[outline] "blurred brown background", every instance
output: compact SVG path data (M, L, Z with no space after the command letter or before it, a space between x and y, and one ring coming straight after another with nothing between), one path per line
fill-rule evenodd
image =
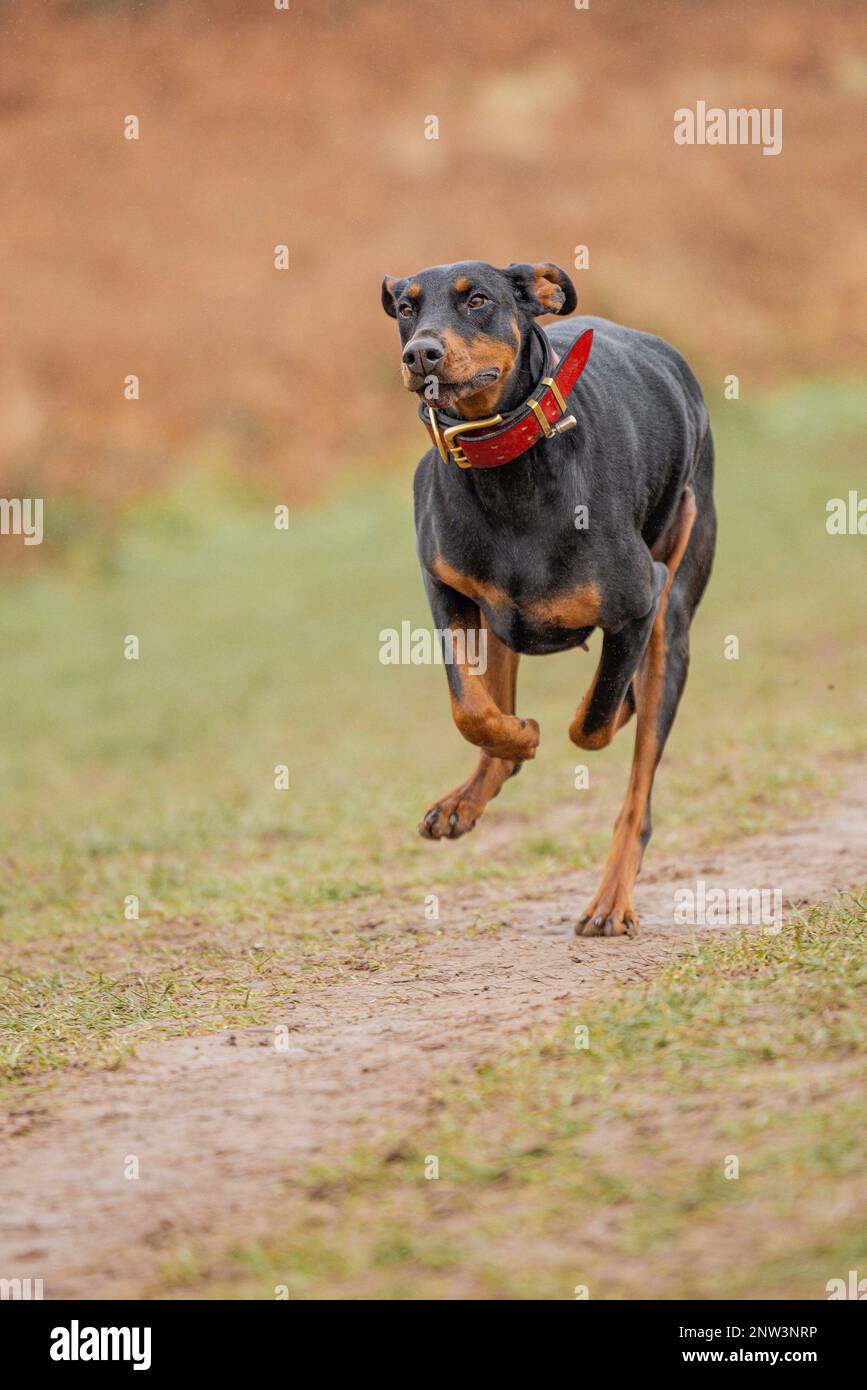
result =
M422 440L398 383L395 329L378 306L380 277L456 258L554 260L571 270L576 244L590 246L590 270L576 273L580 307L670 336L703 373L739 373L742 392L794 375L850 372L864 365L862 198L867 16L863 4L785 0L659 3L595 0L582 12L569 0L482 0L293 0L284 13L271 0L23 4L0 6L4 60L0 104L0 185L3 189L0 376L0 489L29 496L85 491L106 504L152 488L205 455L283 489L290 500L311 499L337 471L390 462ZM672 113L701 99L710 105L783 107L783 151L767 158L758 147L677 147ZM141 400L124 400L123 377L140 376ZM122 138L125 115L141 121L139 141ZM290 269L273 268L277 243L289 245ZM440 140L424 139L424 119L436 114Z

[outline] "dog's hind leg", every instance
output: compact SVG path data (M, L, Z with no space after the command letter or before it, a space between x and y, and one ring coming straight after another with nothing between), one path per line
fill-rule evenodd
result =
M497 795L504 782L520 770L521 760L497 757L482 748L475 770L467 780L439 799L428 809L418 828L423 837L432 839L457 838L471 830L489 801ZM487 694L503 715L514 715L519 655L500 642L481 617L482 627L486 631L487 651L487 669L484 675L466 676L465 680L484 681Z
M615 823L614 836L597 893L575 929L580 936L638 934L640 924L632 902L633 887L650 834L650 798L654 774L674 718L688 668L688 632L694 606L687 583L674 584L690 540L696 516L696 502L691 488L686 488L674 518L655 554L663 559L668 575L662 592L646 650L633 685L637 719L635 746L627 793Z
M701 448L694 483L697 511L689 542L671 583L665 617L666 669L657 727L658 735L657 765L660 760L674 720L687 677L689 664L689 633L693 616L706 588L713 562L717 524L712 490L714 455L712 436L708 433ZM642 854L646 848L652 833L650 798L649 794L641 838Z

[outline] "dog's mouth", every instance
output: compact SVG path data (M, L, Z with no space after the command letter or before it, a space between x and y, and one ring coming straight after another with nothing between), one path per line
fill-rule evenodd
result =
M489 367L480 370L470 377L455 381L444 380L433 374L425 376L407 372L405 378L407 388L421 397L430 405L448 406L468 396L492 386L502 375L499 367Z

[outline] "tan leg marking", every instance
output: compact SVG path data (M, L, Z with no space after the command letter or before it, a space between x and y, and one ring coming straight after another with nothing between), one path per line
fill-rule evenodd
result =
M521 759L497 756L486 748L482 748L476 768L467 781L455 788L430 806L419 827L420 832L426 839L457 838L471 830L487 804L499 791L505 781L513 774L523 757L532 757L538 740L538 726L531 720L525 722L526 731L535 730L535 740L529 753L524 753ZM513 715L519 655L508 648L488 628L487 645L487 670L484 676L466 676L464 684L485 685L488 698L495 707L500 718Z
M665 616L670 588L687 546L696 514L695 498L691 488L687 488L682 496L674 523L668 532L667 553L657 554L654 546L654 557L663 560L669 572L646 651L634 682L637 717L636 738L627 792L615 824L614 834L598 891L578 923L575 933L584 936L636 936L639 931L639 920L633 906L632 895L642 856L640 838L657 761L657 719L664 686L666 661Z

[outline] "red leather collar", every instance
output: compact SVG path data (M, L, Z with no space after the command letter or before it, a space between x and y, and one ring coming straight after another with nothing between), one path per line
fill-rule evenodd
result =
M520 407L503 415L496 415L483 420L461 421L429 405L420 404L419 414L444 462L453 461L463 468L492 468L511 461L525 452L541 439L563 433L575 426L576 418L567 412L567 398L586 364L592 347L593 329L588 329L579 336L558 365L547 336L534 325L538 337L544 346L545 362L542 375L531 397Z

